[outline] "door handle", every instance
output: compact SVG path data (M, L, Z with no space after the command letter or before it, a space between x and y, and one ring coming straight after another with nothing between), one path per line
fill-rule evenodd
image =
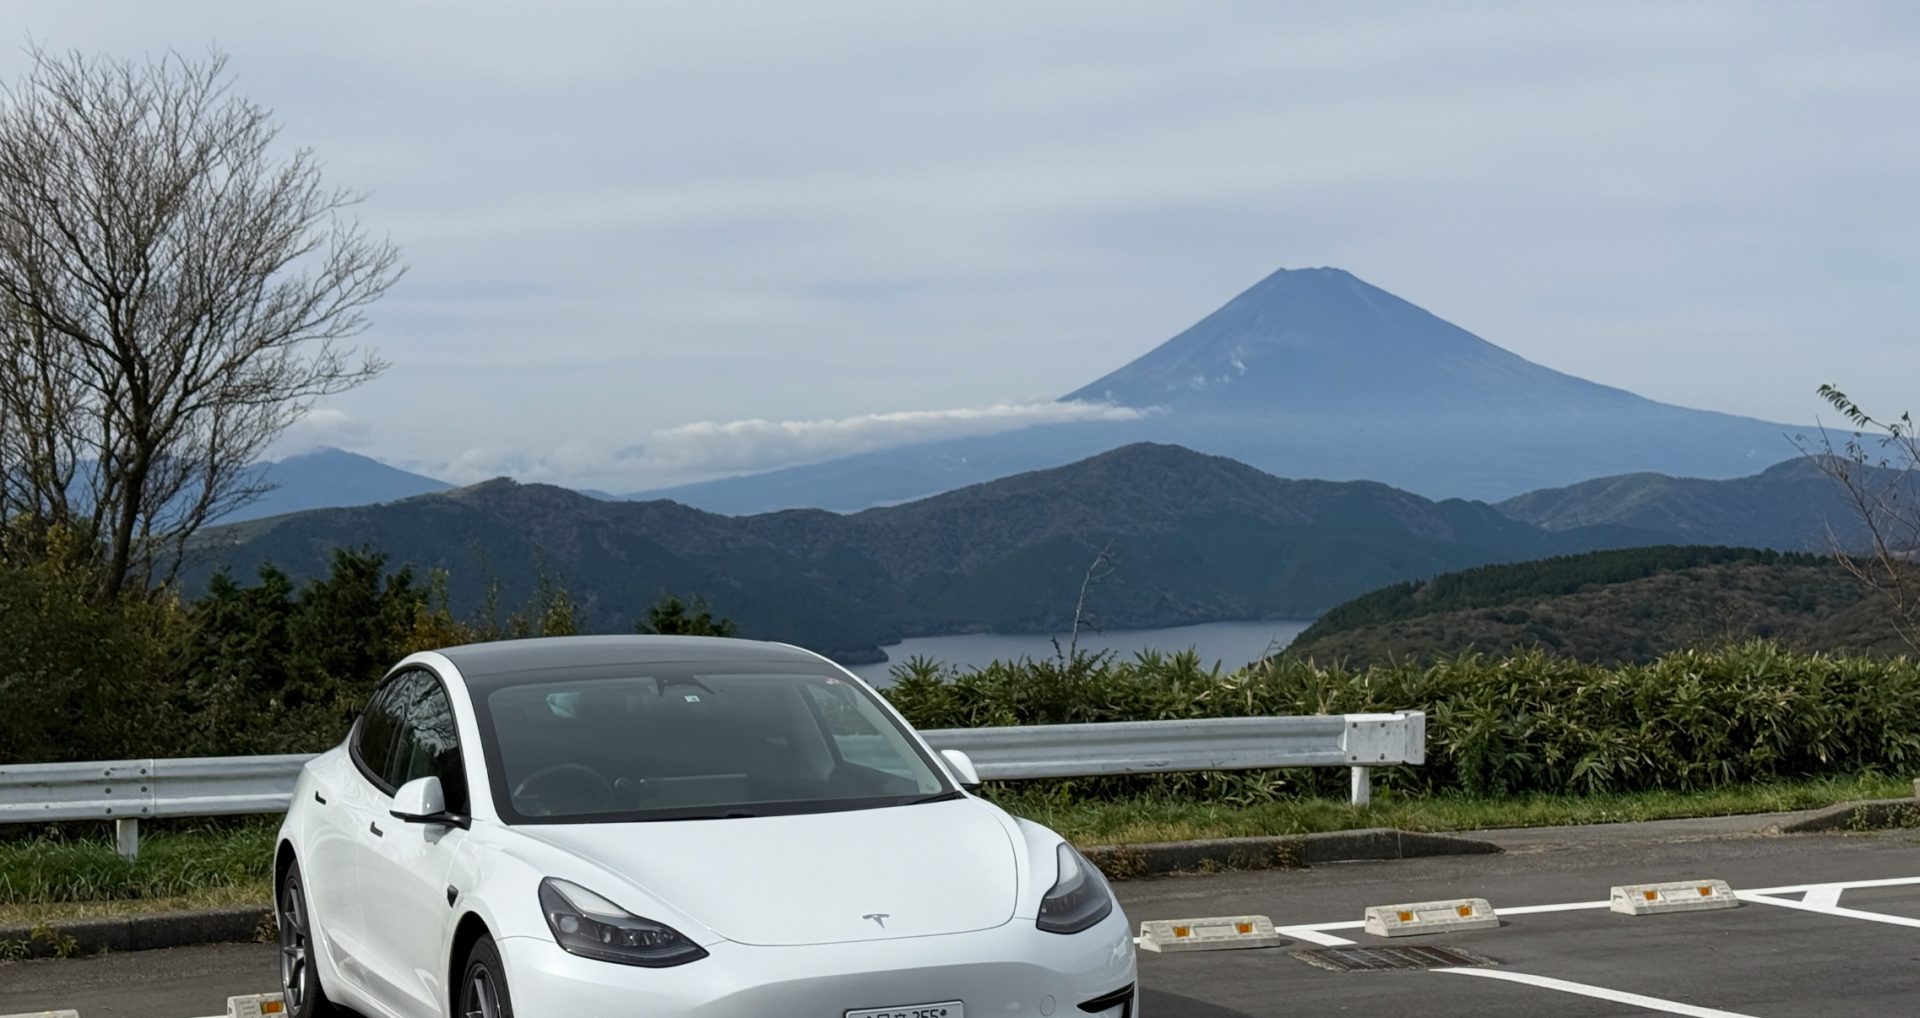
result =
M370 823L369 826L370 832L377 837L383 837L383 833L376 823Z

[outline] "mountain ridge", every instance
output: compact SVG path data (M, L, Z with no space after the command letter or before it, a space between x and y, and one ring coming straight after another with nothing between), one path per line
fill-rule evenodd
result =
M252 478L271 487L256 500L231 512L218 522L231 523L312 509L380 503L432 492L452 490L452 484L397 468L367 456L333 447L320 447L309 451L254 465Z
M1888 621L1887 606L1831 557L1725 546L1652 546L1476 568L1383 588L1333 608L1308 628L1283 652L1286 656L1359 666L1398 660L1432 661L1470 652L1498 656L1537 647L1564 657L1605 664L1646 663L1675 651L1767 639L1801 651L1894 654L1910 651Z
M1753 475L1723 479L1684 477L1648 472L1599 477L1563 487L1538 490L1495 503L1497 510L1550 531L1600 525L1657 531L1679 541L1824 553L1839 549L1858 550L1867 546L1872 538L1841 485L1809 457L1803 456L1777 463ZM1876 493L1898 487L1905 499L1920 498L1920 476L1882 468L1854 467L1856 478Z
M1286 480L1226 459L1173 446L1129 445L1063 468L1022 474L915 502L845 515L802 509L733 518L668 501L602 502L570 490L503 479L380 505L316 510L238 524L209 533L190 586L222 566L244 574L269 560L298 579L322 574L333 549L368 545L390 554L393 564L447 570L449 596L462 614L485 606L496 581L504 604L530 596L544 577L564 582L593 629L623 630L660 594L703 594L753 636L799 642L853 661L876 658L878 645L907 636L974 631L1057 632L1070 623L1075 594L1095 556L1107 549L1119 563L1114 580L1094 590L1094 610L1110 628L1135 628L1238 619L1306 617L1381 584L1471 565L1644 540L1629 531L1587 527L1554 534L1509 517L1480 502L1430 500L1377 483Z

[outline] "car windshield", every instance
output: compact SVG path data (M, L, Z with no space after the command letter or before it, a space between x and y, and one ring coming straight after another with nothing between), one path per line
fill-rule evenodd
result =
M564 678L548 674L490 688L477 698L498 810L509 823L569 823L726 818L895 806L956 794L900 724L860 685L825 670L783 672L776 668L681 665L649 666L642 674Z

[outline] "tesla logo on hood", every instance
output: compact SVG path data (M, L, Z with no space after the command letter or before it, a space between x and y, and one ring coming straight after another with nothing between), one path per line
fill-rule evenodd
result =
M870 913L862 916L862 918L870 920L874 922L883 929L885 928L885 920L891 916L887 913Z

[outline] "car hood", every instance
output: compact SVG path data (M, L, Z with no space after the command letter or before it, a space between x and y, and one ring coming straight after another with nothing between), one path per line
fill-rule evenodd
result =
M1012 918L1017 900L1018 864L1010 836L993 807L972 798L907 806L791 816L639 823L524 826L520 832L609 871L731 941L754 945L805 945L957 933L1000 926ZM614 888L592 888L617 899Z

